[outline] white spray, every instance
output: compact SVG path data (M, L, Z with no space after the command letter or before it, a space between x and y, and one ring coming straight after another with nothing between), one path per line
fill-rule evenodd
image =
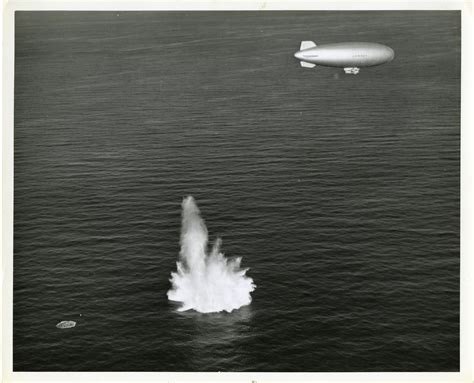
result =
M247 269L240 269L241 258L227 259L220 251L221 239L217 239L211 252L207 255L208 233L206 227L193 197L189 196L183 200L180 260L177 264L177 272L171 273L172 288L167 292L168 300L182 302L179 312L192 309L204 313L225 311L229 312L251 303L251 293L256 287L251 278L245 275Z

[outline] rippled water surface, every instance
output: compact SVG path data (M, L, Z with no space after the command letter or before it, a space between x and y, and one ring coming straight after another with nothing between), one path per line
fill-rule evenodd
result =
M459 367L459 204L460 110L460 14L456 12L236 12L221 13L117 12L78 13L44 12L16 12L14 251L14 371L456 371ZM179 252L181 201L188 194L196 198L212 239L222 236L225 255L243 257L242 265L256 284L252 304L232 313L206 314L179 311L166 297ZM301 69L293 55L302 39L318 42L367 41L384 43L395 49L396 59L387 65L363 70L356 77L334 68ZM60 330L55 325L64 319L78 322L74 328Z

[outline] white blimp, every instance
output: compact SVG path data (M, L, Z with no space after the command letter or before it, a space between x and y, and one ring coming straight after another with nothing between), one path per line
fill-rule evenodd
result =
M346 42L320 45L316 45L313 41L301 41L300 50L293 55L300 61L301 66L307 68L313 68L317 65L331 67L337 67L344 68L345 74L358 74L360 68L380 65L392 61L395 56L394 50L387 46L379 43L359 42Z

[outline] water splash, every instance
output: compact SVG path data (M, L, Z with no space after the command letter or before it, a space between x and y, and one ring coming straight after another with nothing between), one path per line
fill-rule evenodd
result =
M245 275L247 269L240 269L241 258L227 259L220 251L221 239L217 239L210 253L207 253L208 235L206 227L193 197L189 196L182 201L182 224L180 260L177 264L177 271L170 274L172 287L167 294L169 300L183 303L178 311L184 311L192 309L202 313L218 312L225 311L229 312L251 303L251 293L256 287L251 278Z

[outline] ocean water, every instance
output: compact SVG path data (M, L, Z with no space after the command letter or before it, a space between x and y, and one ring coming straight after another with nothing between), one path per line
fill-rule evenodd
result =
M15 53L14 276L13 365L15 371L457 371L459 367L460 12L17 12ZM189 195L195 196L211 238L222 237L222 249L227 257L239 257L257 286L251 304L231 313L201 314L194 311L181 312L166 297L178 258L182 199ZM376 41L393 47L397 58L389 64L362 70L358 76L344 75L342 69L326 68L303 69L293 56L301 40L313 40L318 44L345 41ZM62 330L55 327L62 320L77 321L76 327Z

